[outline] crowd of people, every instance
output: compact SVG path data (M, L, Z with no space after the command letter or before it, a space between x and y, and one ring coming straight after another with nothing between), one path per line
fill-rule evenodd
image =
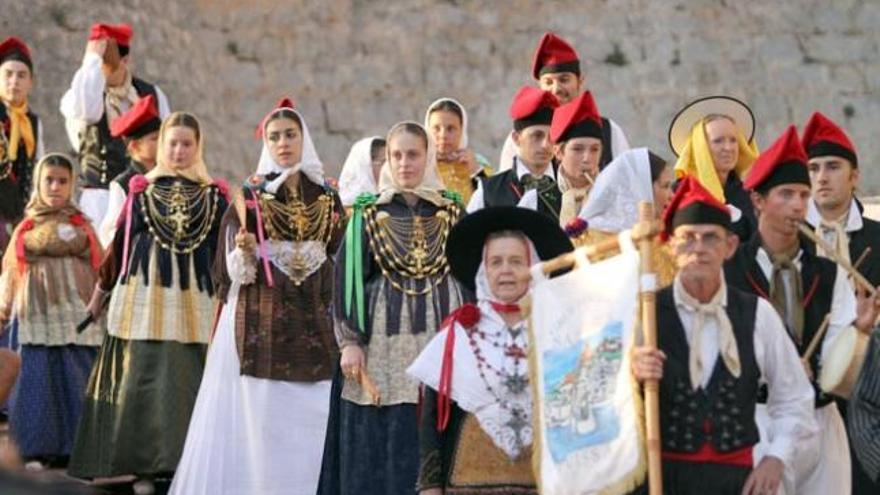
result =
M263 145L254 173L238 187L212 176L202 156L210 142L195 114L172 110L162 90L131 72L133 30L127 25L94 24L80 65L59 104L73 153L44 151L42 122L28 105L34 78L32 48L15 36L0 43L0 245L4 250L0 280L0 391L15 446L29 469L61 468L83 480L132 475L135 494L152 494L163 479L174 494L538 494L531 466L534 422L528 356L527 312L519 305L530 289L529 266L614 237L637 223L639 203L651 203L660 229L652 250L659 283L657 294L658 349L636 345L631 352L633 381L659 380L664 491L673 494L880 494L880 444L876 443L880 389L870 380L878 365L869 360L855 386L831 389L820 382L835 344L850 338L867 347L879 313L875 291L880 275L880 224L866 217L855 194L859 180L859 156L843 129L817 111L799 133L793 124L762 152L753 138L760 123L746 103L725 95L694 100L670 119L670 151L632 148L621 126L600 111L574 47L552 32L540 38L531 70L535 84L518 89L510 106L510 131L496 164L470 146L468 110L454 98L442 97L427 106L423 122L404 121L353 144L337 182L326 175L305 117L290 98L282 98L257 126ZM647 480L633 493L648 493Z

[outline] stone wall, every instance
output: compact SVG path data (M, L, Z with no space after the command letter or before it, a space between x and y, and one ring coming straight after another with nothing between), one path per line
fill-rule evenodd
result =
M784 0L767 2L724 0L577 0L531 1L327 0L317 1L223 0L28 0L1 0L0 34L19 34L35 48L37 84L31 106L44 118L48 149L67 148L57 104L82 58L87 30L92 20L131 22L135 28L133 51L138 75L161 84L175 109L187 109L200 116L206 128L208 164L216 173L237 181L255 169L259 148L252 131L280 94L292 94L304 114L329 172L336 173L351 143L364 135L383 134L392 123L404 119L421 120L426 104L440 96L455 96L467 106L471 119L471 140L477 150L495 159L509 126L507 107L518 86L530 83L529 70L534 46L544 30L553 30L574 42L585 62L589 87L594 91L601 111L623 125L633 145L646 145L671 158L665 138L670 119L683 104L699 96L721 93L743 98L758 116L758 143L766 146L791 122L801 125L816 108L846 126L860 151L865 190L880 192L880 170L872 167L880 152L880 97L880 2L873 0Z

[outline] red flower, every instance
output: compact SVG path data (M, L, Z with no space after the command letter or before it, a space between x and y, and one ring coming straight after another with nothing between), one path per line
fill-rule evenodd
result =
M147 187L149 183L147 179L144 175L139 174L132 177L129 182L129 192L132 194L138 194L144 191Z
M476 325L479 321L481 316L479 308L475 305L471 303L467 303L458 308L454 313L456 321L465 328L470 328Z

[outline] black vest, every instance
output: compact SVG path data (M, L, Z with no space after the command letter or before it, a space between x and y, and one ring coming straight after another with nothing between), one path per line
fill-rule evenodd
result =
M741 179L734 173L730 173L723 188L726 202L734 206L741 211L741 218L732 224L732 231L739 237L741 244L750 240L757 230L758 224L756 215L748 192L744 190Z
M129 183L132 177L136 175L142 175L147 173L147 169L141 164L133 159L129 159L129 165L125 171L118 175L113 181L120 185L123 190L127 195L129 191Z
M602 125L602 135L601 139L602 143L602 152L599 163L600 171L604 169L613 159L612 138L612 131L610 122L607 118L601 117Z
M803 340L800 344L791 338L798 350L799 355L803 355L824 319L831 309L835 281L837 273L837 266L829 260L817 257L812 243L801 237L802 254L800 258L801 266L801 282L803 290L804 322ZM748 243L740 245L734 257L725 263L725 275L727 283L742 290L758 295L769 300L770 285L757 262L756 257L760 242L760 236L756 233ZM818 387L817 381L820 371L819 353L815 352L811 358L810 363L813 376L812 384L816 393L816 407L823 407L832 401L831 397L823 393Z
M81 169L80 178L81 187L106 189L111 181L118 175L124 171L128 163L128 158L125 144L122 138L113 138L110 134L109 124L105 112L97 123L88 125L82 132L80 136L80 144L79 157ZM137 78L133 78L132 83L137 93L141 98L151 94L158 99L155 87Z
M481 178L483 191L484 207L503 206L516 206L521 198L525 191L523 186L517 177L516 164L512 168L506 171L487 178ZM562 194L558 186L549 189L538 194L538 211L544 213L558 222L558 218L561 205Z
M748 447L758 442L759 434L754 419L760 373L754 353L754 326L757 304L757 297L728 286L726 311L732 324L741 363L741 374L738 379L730 373L719 355L707 388L692 389L689 372L689 353L698 349L690 349L683 326L676 309L673 294L673 286L659 290L657 297L658 346L667 355L660 387L661 430L664 451L693 453L706 443L711 443L718 452L728 452Z
M32 187L32 174L35 163L36 148L33 156L28 156L23 139L19 144L19 152L15 162L9 162L8 149L3 151L0 163L0 190L0 217L8 221L17 221L22 217L24 208L30 196ZM9 137L10 123L6 105L0 103L0 125L7 141ZM36 144L39 140L39 121L37 116L29 110L27 114L32 127Z

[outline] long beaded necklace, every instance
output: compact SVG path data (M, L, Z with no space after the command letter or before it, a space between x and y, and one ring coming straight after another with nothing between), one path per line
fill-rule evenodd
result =
M169 184L158 181L150 184L140 198L144 219L148 229L156 241L162 248L177 254L190 253L198 248L211 232L219 207L216 189L176 178Z
M469 345L476 359L478 372L486 388L492 395L501 408L509 412L510 416L505 425L513 431L518 449L524 447L523 430L530 425L529 411L518 404L514 404L510 397L519 397L528 392L529 381L526 366L527 359L524 323L513 327L507 327L497 332L490 333L482 330L477 326L467 330ZM480 341L498 349L503 349L504 361L499 367L489 363L480 347ZM506 389L506 393L492 386L487 373L495 375L500 381L501 386ZM505 364L512 362L511 370Z
M413 212L411 216L404 218L394 218L380 211L373 205L366 207L363 213L365 227L374 258L380 268L383 275L395 289L411 296L419 296L429 293L450 272L445 253L445 244L451 227L461 212L455 203L444 209L439 210L432 216L421 216ZM406 287L391 276L393 271L408 282ZM428 280L424 287L418 288L414 282L424 280L434 276L434 280Z
M264 191L260 196L260 203L263 210L264 224L270 238L300 242L307 240L317 240L324 243L328 242L332 232L331 228L333 212L333 198L328 194L322 194L309 205L302 200L301 183L298 190L287 189L292 193L290 199L286 202L279 201L275 195Z

